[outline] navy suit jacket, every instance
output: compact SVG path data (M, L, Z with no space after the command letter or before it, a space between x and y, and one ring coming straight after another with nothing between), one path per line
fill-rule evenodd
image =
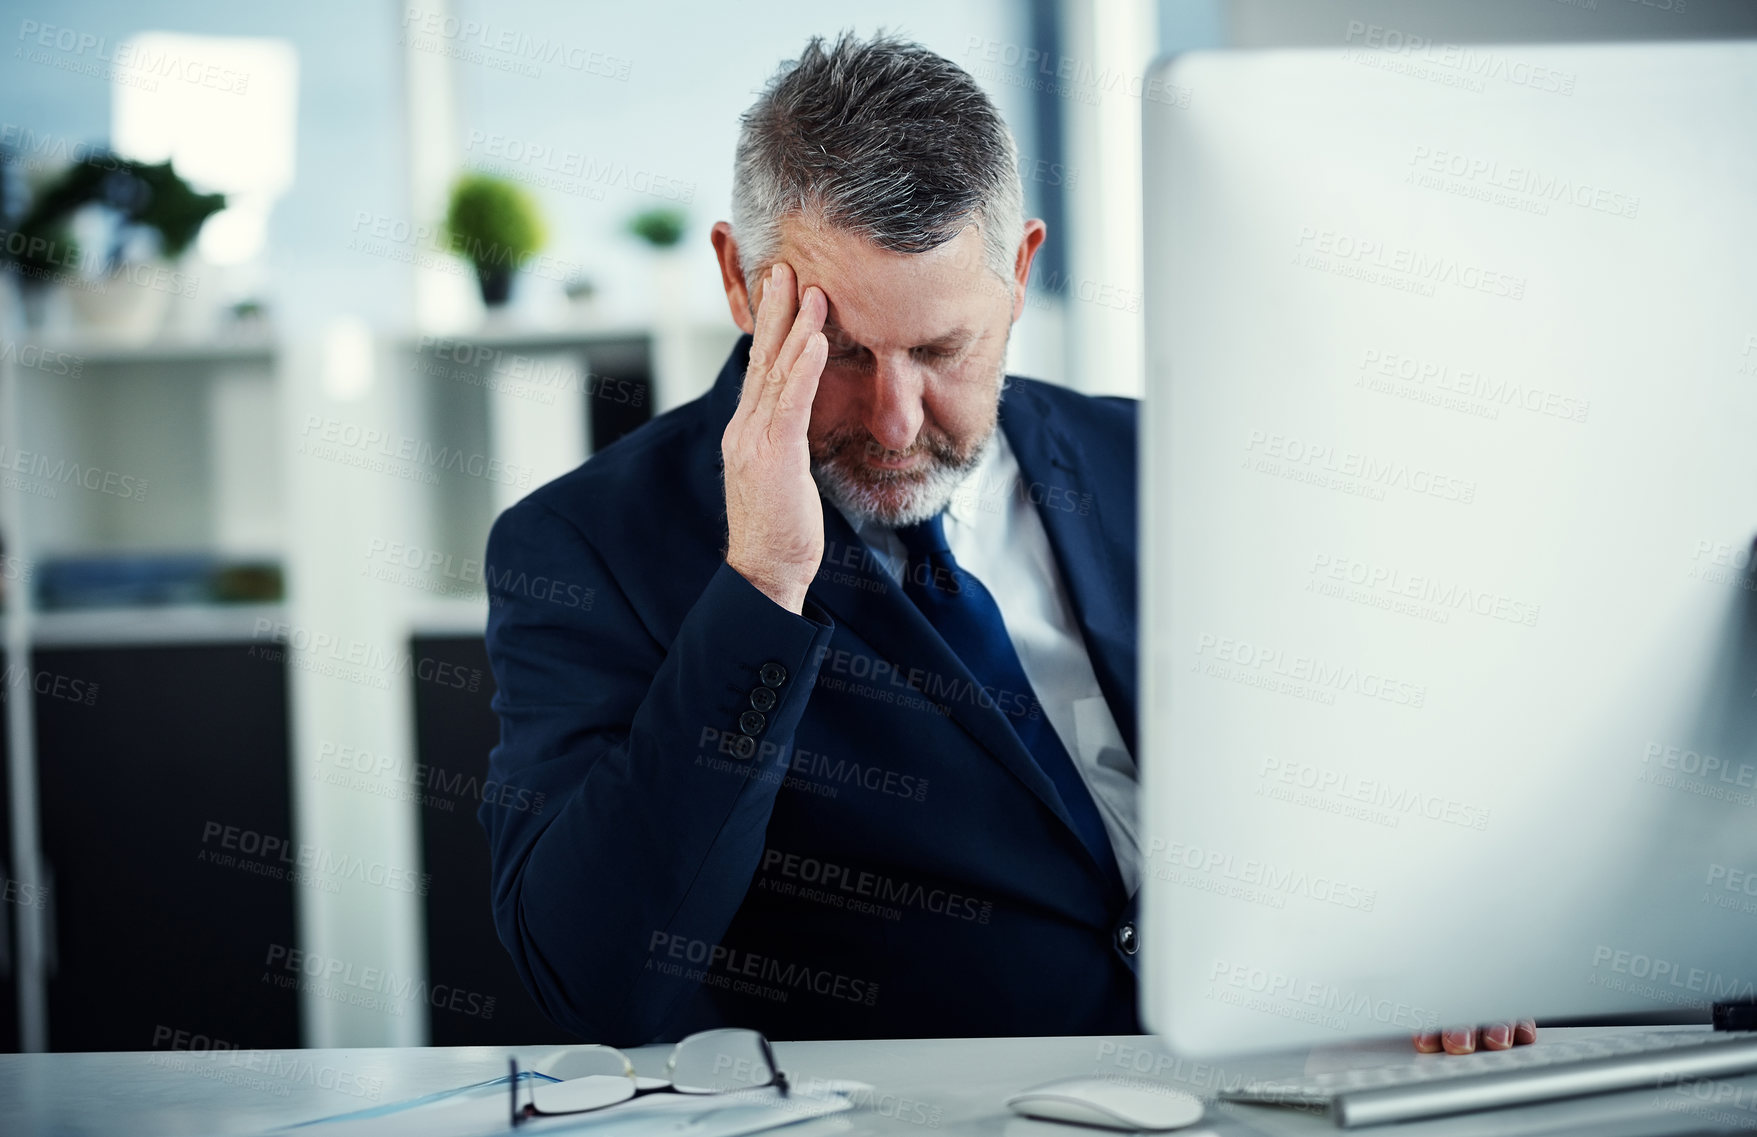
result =
M751 338L743 337L707 395L658 418L508 509L493 526L486 559L491 604L487 632L501 732L489 775L507 788L478 810L490 844L497 929L530 993L553 1021L591 1041L636 1045L718 1025L751 1026L779 1039L1138 1033L1132 903L1080 842L1057 791L994 704L1007 693L983 692L834 506L824 504L826 554L801 616L778 606L727 565L720 439L737 403ZM1136 574L1136 404L1009 376L998 413L1028 494L1044 523L1099 683L1131 754L1137 752Z

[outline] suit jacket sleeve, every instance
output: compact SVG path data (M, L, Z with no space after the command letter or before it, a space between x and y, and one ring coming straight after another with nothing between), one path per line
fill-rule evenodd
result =
M490 840L495 926L527 988L550 1019L591 1041L624 1045L651 1042L692 988L660 973L658 966L718 943L745 896L760 857L785 753L807 701L833 622L809 601L805 617L785 610L722 562L674 634L648 626L603 558L576 526L541 502L528 499L504 513L491 532L486 563L490 598L487 640L502 734L489 763L495 789L477 812ZM735 738L764 664L785 668L754 759L731 758L719 742Z

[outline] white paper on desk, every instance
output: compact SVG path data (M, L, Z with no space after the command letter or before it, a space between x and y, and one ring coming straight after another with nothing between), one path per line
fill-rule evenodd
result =
M796 1091L783 1098L770 1088L700 1096L669 1094L657 1095L602 1111L598 1117L533 1118L519 1126L519 1132L562 1132L588 1134L592 1137L617 1137L665 1133L673 1137L738 1137L848 1110L853 1106L844 1096Z
M852 1104L841 1094L796 1090L784 1098L767 1088L710 1095L654 1094L587 1114L552 1118L534 1117L518 1125L518 1134L578 1133L598 1137L630 1137L663 1134L673 1137L738 1137L848 1110ZM499 1093L452 1099L379 1116L306 1125L295 1129L274 1131L308 1137L489 1137L511 1131L510 1096L502 1086Z

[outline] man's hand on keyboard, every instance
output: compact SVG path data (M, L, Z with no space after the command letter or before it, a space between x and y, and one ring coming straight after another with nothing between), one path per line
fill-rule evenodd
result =
M1480 1028L1459 1028L1416 1035L1414 1039L1415 1050L1422 1053L1470 1054L1478 1049L1491 1050L1506 1050L1514 1046L1530 1044L1536 1041L1536 1025L1534 1020L1527 1018L1514 1023L1502 1023Z

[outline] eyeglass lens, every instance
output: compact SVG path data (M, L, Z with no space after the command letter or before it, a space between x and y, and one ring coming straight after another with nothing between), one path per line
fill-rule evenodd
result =
M730 1028L704 1032L686 1037L676 1045L667 1066L667 1076L676 1090L686 1093L713 1093L773 1084L777 1074L769 1054L769 1048L760 1034L749 1029Z

